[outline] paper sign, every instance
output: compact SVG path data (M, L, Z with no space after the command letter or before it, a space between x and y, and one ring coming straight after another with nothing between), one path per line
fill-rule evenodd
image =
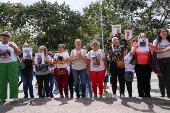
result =
M126 40L130 40L132 38L133 30L131 29L125 28L125 38Z
M149 51L149 46L148 45L149 41L148 43L148 38L141 38L143 39L138 39L138 51Z
M35 64L44 64L44 53L35 53Z
M113 36L120 36L121 32L121 24L117 24L119 25L112 25L112 32Z
M23 58L28 59L32 59L32 48L22 48L23 52Z

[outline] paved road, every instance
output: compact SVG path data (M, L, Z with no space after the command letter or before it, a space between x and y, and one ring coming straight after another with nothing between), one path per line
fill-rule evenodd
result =
M152 98L140 98L138 97L137 88L136 78L134 78L133 85L133 97L131 98L126 97L128 96L127 89L125 94L126 98L120 98L119 95L119 91L117 91L117 96L116 98L112 98L110 97L111 93L111 87L109 82L108 84L107 91L110 93L105 93L103 94L103 98L99 98L93 99L87 98L81 99L83 98L77 99L61 99L60 100L58 91L54 91L54 97L56 98L49 98L39 99L37 93L37 88L34 88L35 99L26 99L22 98L24 97L22 89L22 84L19 88L19 102L14 102L8 98L6 103L0 103L0 113L6 113L4 112L13 113L32 113L30 112L37 113L88 113L109 113L113 112L124 113L153 112L157 112L157 113L161 112L166 113L170 113L170 99L166 97L162 98L161 96L160 98L160 92L158 86L158 82L156 74L152 74L151 85L151 94ZM36 80L34 77L33 84L35 84ZM76 98L75 94L74 95Z

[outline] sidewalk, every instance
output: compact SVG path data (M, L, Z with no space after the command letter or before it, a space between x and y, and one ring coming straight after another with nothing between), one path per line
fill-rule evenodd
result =
M37 93L37 88L34 88L34 92L35 98L33 99L24 99L23 96L24 98L22 87L22 83L19 89L19 102L14 102L8 98L6 103L0 103L0 113L7 113L5 112L12 113L17 113L21 112L28 113L32 112L37 113L59 113L57 112L64 113L111 113L115 112L121 113L119 112L126 113L147 112L158 112L169 113L170 111L170 99L166 97L162 98L161 96L160 98L160 92L159 90L157 76L154 74L152 74L151 85L151 94L152 98L140 98L138 97L137 86L136 78L134 78L133 85L133 97L131 98L128 97L127 89L125 94L126 98L120 98L119 95L119 91L117 91L117 96L116 98L112 98L110 97L112 93L111 87L109 82L108 84L107 91L110 93L105 93L103 94L103 98L89 99L91 98L85 98L75 99L77 98L69 99L61 99L60 100L58 91L54 91L54 98L49 98L39 99ZM33 84L35 84L36 80L34 76ZM74 97L76 97L75 93L74 92Z

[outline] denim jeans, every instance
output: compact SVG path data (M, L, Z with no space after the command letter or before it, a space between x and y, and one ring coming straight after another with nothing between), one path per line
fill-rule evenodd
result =
M53 74L51 74L50 83L50 93L54 92L53 91L54 83L55 79ZM43 94L45 94L45 87L43 85Z
M94 97L93 96L92 83L90 77L91 76L88 76L87 72L86 75L86 87L87 85L86 90L85 97L87 97L87 86L89 90L89 92L90 98Z
M75 87L75 91L78 99L79 97L80 99L79 88L79 75L81 80L82 93L82 97L85 97L86 87L86 69L78 70L76 70L72 69L73 77L74 77Z
M28 98L28 86L29 88L29 93L31 97L34 97L33 92L33 87L32 83L34 72L32 67L31 72L29 75L24 75L19 69L19 75L20 75L23 82L23 86L24 96L26 98Z

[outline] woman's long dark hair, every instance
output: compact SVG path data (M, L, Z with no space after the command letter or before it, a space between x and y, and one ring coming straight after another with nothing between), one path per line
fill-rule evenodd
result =
M166 30L167 31L167 35L166 39L170 42L170 37L167 30L163 28L159 30L157 36L156 40L157 38L157 42L156 46L159 46L157 45L161 42L162 38L160 35L160 34L162 30Z

